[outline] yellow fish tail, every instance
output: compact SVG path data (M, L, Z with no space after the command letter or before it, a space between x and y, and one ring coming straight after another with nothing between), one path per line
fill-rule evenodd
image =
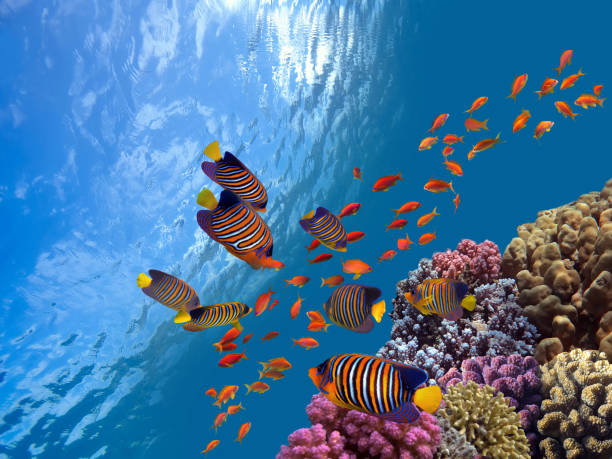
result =
M250 385L246 384L245 385L247 389L247 394L251 392L252 388Z
M191 321L191 317L190 314L183 310L181 310L175 315L174 319L174 323L185 323Z
M140 273L137 278L137 286L141 288L145 288L149 286L151 284L152 280L151 278L144 273Z
M376 321L376 322L380 323L383 315L385 312L386 308L386 304L385 300L381 300L381 301L377 303L372 306L372 315Z
M204 154L215 161L216 162L220 160L221 160L221 156L220 149L218 141L212 141L204 150Z
M415 392L413 400L417 407L431 414L435 413L439 406L441 402L442 398L442 394L441 390L439 386L428 386L428 387L417 389Z
M471 295L468 295L462 299L461 304L462 307L469 311L473 311L475 307L476 301L475 296Z
M196 201L199 205L207 208L211 210L215 209L218 204L217 200L211 191L205 188L198 194Z
M313 217L315 212L314 209L303 216L302 217L301 219L303 220L305 219L309 219Z

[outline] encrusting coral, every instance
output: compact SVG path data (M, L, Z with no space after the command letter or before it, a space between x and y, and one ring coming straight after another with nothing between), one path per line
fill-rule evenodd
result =
M518 415L499 392L494 396L495 389L487 384L481 387L473 381L468 381L465 385L461 382L449 387L444 397L446 404L440 411L440 415L448 419L453 427L465 435L468 442L475 446L479 454L493 458L506 458L510 459L529 458L529 446Z
M459 432L450 424L449 420L442 416L436 415L441 429L441 440L440 445L433 459L473 459L477 455L477 451L474 446L467 442L465 435Z
M608 361L604 353L592 350L575 349L557 355L552 361L542 366L542 393L545 398L541 404L542 419L537 423L540 433L548 437L540 442L540 449L546 458L571 458L600 459L612 457L612 366Z

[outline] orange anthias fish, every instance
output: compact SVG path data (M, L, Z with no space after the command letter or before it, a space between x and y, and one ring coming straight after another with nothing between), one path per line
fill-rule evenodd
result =
M575 100L573 104L580 106L584 109L586 109L590 106L591 107L595 107L597 103L603 108L603 102L606 98L597 98L596 96L588 94L583 94Z
M534 139L535 137L538 141L540 139L545 132L549 132L552 127L553 127L554 123L553 121L542 121L536 126L535 130Z
M226 352L234 350L237 348L237 344L233 342L223 343L217 342L219 343L213 343L213 345L217 351L222 352Z
M395 217L396 217L401 213L406 213L411 212L419 208L422 205L418 202L414 201L409 201L404 204L398 209L390 209L395 212Z
M301 304L304 299L305 298L301 298L298 294L298 299L295 301L290 310L290 313L292 320L296 318L299 313L301 306Z
M447 182L443 180L435 179L431 179L423 186L426 191L434 192L435 193L446 192L450 189L454 194L454 190L452 186L452 182Z
M268 333L263 337L261 338L262 340L262 342L268 341L278 336L279 336L280 333L275 331L272 331Z
M571 108L566 102L562 101L555 101L554 104L559 113L563 115L564 119L565 118L569 116L574 120L578 113L574 113Z
M461 168L460 164L454 161L446 159L443 163L446 167L453 175L462 176L463 174L462 168Z
M216 433L218 427L224 423L227 419L227 412L222 412L216 415L213 426L210 428L214 428Z
M481 152L488 149L493 147L498 143L503 142L499 139L501 134L500 133L494 138L490 138L481 140L475 145L473 147L468 154L468 161L474 158L476 153Z
M409 239L408 235L405 236L407 237L403 239L401 238L397 240L397 245L399 250L408 250L413 243L414 245L414 242Z
M251 423L250 422L246 422L241 425L239 429L238 436L236 440L237 441L241 442L242 440L249 431L251 427Z
M432 212L424 215L419 218L417 222L417 227L421 227L425 225L431 221L434 217L440 215L440 214L436 212L437 208L438 207L435 207Z
M424 245L432 241L432 240L436 238L436 236L435 232L431 233L426 233L422 235L419 239L419 243L420 245Z
M558 68L554 68L558 73L559 76L561 72L566 65L571 64L571 60L573 55L573 50L567 50L562 53L562 54L560 58L560 64Z
M353 170L353 177L356 179L363 180L362 178L362 174L359 167L354 167Z
M243 338L243 344L245 344L255 335L251 333L247 335Z
M308 326L307 329L314 332L322 330L326 332L330 324L323 322L316 321L312 321Z
M475 119L471 118L467 118L464 123L467 131L469 132L472 131L480 131L481 129L488 130L487 123L489 119L487 119L483 121L479 121Z
M270 389L269 385L262 381L257 381L250 385L246 384L245 385L247 388L247 394L251 392L259 393L263 393Z
M219 440L215 439L208 443L208 444L205 450L203 450L200 452L206 454L217 446L220 442Z
M455 206L455 212L457 211L459 203L460 203L459 194L457 194L453 200L453 202Z
M528 78L528 74L523 74L518 76L514 79L512 86L512 91L510 95L506 98L513 98L516 103L516 96L524 87L526 83Z
M313 240L309 246L306 246L307 251L309 252L315 249L320 246L321 243L319 239L313 239Z
M368 265L362 261L358 259L353 259L346 262L341 261L343 268L343 272L347 273L354 274L353 279L357 279L363 274L371 272L372 268Z
M516 118L513 123L513 133L515 133L525 127L528 120L531 116L529 110L527 110L523 109L521 113Z
M360 203L351 203L346 205L338 216L338 218L343 218L343 217L355 215L358 211L360 209L361 205Z
M245 409L244 408L241 404L241 402L237 405L232 405L228 406L227 411L228 414L231 415L235 414L241 410Z
M421 151L428 149L429 149L439 141L438 137L425 137L421 142L418 149Z
M286 376L281 371L277 370L270 370L262 371L258 370L260 377L259 379L266 377L274 380L278 380L283 378Z
M222 404L226 403L230 399L234 399L236 393L238 389L238 385L226 385L220 391L216 401L212 404L221 408Z
M279 293L275 291L271 291L271 288L267 293L263 293L260 295L256 301L255 308L255 316L257 316L263 313L267 308L272 295L272 294Z
M313 311L307 311L306 315L307 315L309 319L313 322L324 322L325 320L323 316L319 311L315 310Z
M215 389L211 387L204 393L207 395L213 397L211 398L215 398L217 397L217 393Z
M488 97L482 96L484 97L479 97L474 101L469 109L464 112L466 113L470 113L470 115L481 107L488 101Z
M305 276L298 275L289 280L284 280L286 283L286 287L290 285L296 286L300 288L307 283L310 279L309 277Z
M228 343L233 341L241 334L241 330L239 330L235 328L232 328L226 332L220 341L220 343Z
M298 345L305 348L307 350L319 346L319 344L314 338L308 337L304 337L297 340L293 338L294 344L294 345Z
M354 231L347 234L347 243L352 243L358 241L364 237L366 233L358 231Z
M394 258L397 253L395 250L390 249L388 250L387 250L379 257L376 258L379 260L379 263L384 260L389 260L393 258Z
M223 367L231 367L243 359L247 359L246 355L244 350L242 353L232 353L225 356L219 361L218 366Z
M594 95L599 96L600 96L602 90L604 85L594 85L593 90Z
M283 371L291 368L293 366L283 357L279 357L268 360L268 362L258 362L263 365L264 369L265 370L269 369L267 368Z
M327 285L331 287L339 285L344 281L344 279L342 275L335 275L326 279L322 277L322 282L321 287Z
M279 300L277 299L275 299L270 305L268 308L269 311L273 309L275 306L279 304Z
M454 150L454 148L450 146L445 146L442 152L443 157L447 157L453 154Z
M448 134L443 138L443 143L447 144L448 145L452 145L458 142L464 143L463 142L463 137L465 136L459 136L452 134Z
M582 73L582 69L579 69L579 73L571 75L565 78L562 82L560 88L562 90L566 89L570 87L573 87L576 82L580 77L581 76L586 75Z
M334 256L331 254L327 253L323 253L319 255L312 260L306 260L310 263L308 264L313 264L323 262L328 260L332 258Z
M408 221L404 219L396 219L390 224L386 226L386 228L385 232L389 230L390 229L399 229L403 228L407 223L408 225Z
M448 112L447 114L441 114L437 116L432 124L432 127L426 132L429 132L433 134L436 130L443 126L447 120L449 116Z
M373 187L373 191L377 192L378 191L385 191L392 186L396 184L400 180L404 180L401 176L401 172L396 175L385 176L378 179Z
M550 78L546 78L542 84L540 90L536 90L535 93L539 94L538 100L540 100L543 95L554 93L554 87L558 84L558 80ZM561 89L565 89L562 86Z

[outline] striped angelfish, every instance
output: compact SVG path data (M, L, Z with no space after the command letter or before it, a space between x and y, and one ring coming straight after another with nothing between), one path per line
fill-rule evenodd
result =
M272 235L267 225L251 206L244 204L232 191L224 190L221 194L219 202L213 210L200 210L197 214L197 220L200 227L214 240L222 244L232 254L238 256L253 252L260 258L263 254L271 258L273 250L273 242Z
M347 234L338 217L322 207L317 207L316 212L312 211L302 217L300 224L304 230L320 241L324 245L330 249L343 252L346 251L347 239Z
M385 311L385 300L372 304L381 294L381 290L375 287L369 287L357 284L346 284L336 288L331 295L325 304L324 309L331 322L337 325L359 333L365 333L370 331L374 325L372 317L379 323Z
M333 403L344 408L355 410L378 416L386 420L402 423L412 423L420 418L420 409L432 413L438 408L441 400L441 389L437 386L421 387L428 379L427 372L417 367L377 357L360 354L340 354L327 359L317 367L309 369L309 375L319 390Z
M230 302L228 303L222 303L200 307L190 311L188 315L184 315L185 319L175 319L175 322L180 323L186 319L188 322L183 325L183 328L189 331L200 331L208 328L232 324L237 330L242 331L242 327L238 320L250 313L251 308L245 304L237 302Z
M199 299L195 290L184 281L170 274L157 270L152 269L148 271L150 277L143 273L140 274L137 279L137 284L145 294L162 304L175 310L187 310L195 308L199 306Z
M473 295L466 295L468 290L468 285L455 279L446 278L426 279L414 289L404 294L407 300L412 304L424 315L436 314L448 320L457 320L462 317L464 308L471 312L474 309L476 301Z
M250 204L256 211L265 212L268 199L266 189L247 167L230 152L225 152L223 159L221 156L218 142L216 141L209 144L203 152L216 162L210 162L204 161L201 165L203 172L212 180L225 189L234 192L243 202Z

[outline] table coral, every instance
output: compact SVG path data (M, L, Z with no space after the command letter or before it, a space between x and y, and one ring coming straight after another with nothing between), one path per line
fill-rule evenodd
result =
M449 387L447 392L444 396L445 407L440 410L440 415L446 417L454 428L465 435L468 442L475 446L479 454L493 458L506 458L510 459L529 458L529 446L524 432L521 426L519 416L499 392L494 396L495 389L487 384L481 387L473 381L468 381L465 385L461 382Z
M612 367L604 353L591 350L574 350L557 355L552 361L542 366L542 393L545 398L540 406L544 417L537 423L540 433L548 437L540 443L540 449L546 458L612 458Z
M498 247L494 242L487 240L479 244L472 240L464 239L458 244L456 249L452 251L448 249L444 252L438 252L433 254L432 261L432 265L438 274L438 277L445 277L462 280L472 287L497 280L500 271L501 259L501 255Z

